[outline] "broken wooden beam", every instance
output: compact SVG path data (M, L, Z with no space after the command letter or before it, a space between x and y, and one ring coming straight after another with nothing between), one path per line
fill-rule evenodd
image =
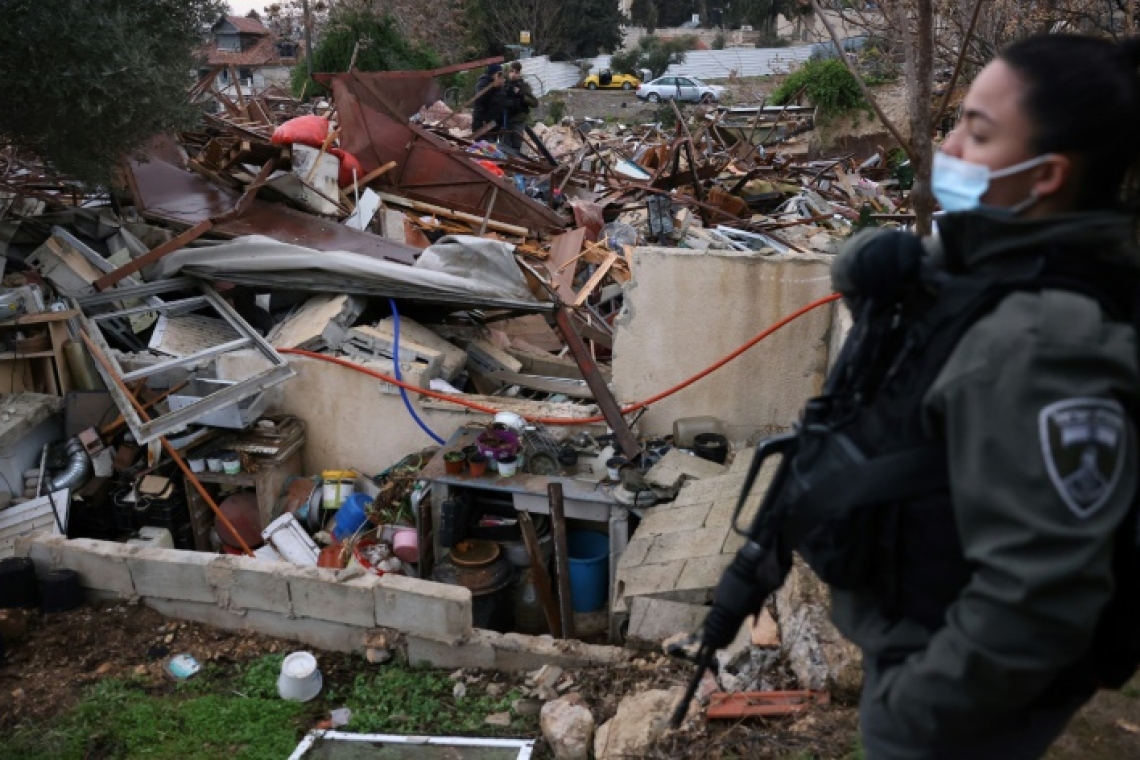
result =
M106 290L132 274L156 262L168 254L180 249L208 232L213 228L213 221L206 219L167 242L159 245L147 253L137 258L96 280L93 284L96 289L100 291Z

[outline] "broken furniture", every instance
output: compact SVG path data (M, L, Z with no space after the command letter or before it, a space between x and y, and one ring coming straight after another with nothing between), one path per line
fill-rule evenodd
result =
M73 389L72 377L64 351L64 345L69 339L67 320L77 315L75 311L49 311L19 316L11 320L0 321L0 383L6 392L32 391L61 396Z
M482 428L460 428L420 473L420 479L430 481L432 497L431 520L432 547L435 557L442 558L448 551L440 541L441 523L440 505L452 498L465 498L470 505L470 516L493 505L509 504L514 510L543 515L550 515L549 483L562 484L565 518L594 523L604 528L609 537L610 556L608 586L612 594L618 559L628 543L629 535L628 508L617 501L610 489L600 487L596 481L552 475L539 475L523 472L505 478L493 473L477 477L464 474L450 475L445 472L444 457L450 451L460 451L474 443ZM421 536L427 531L419 526Z
M237 452L242 459L242 471L237 474L204 471L194 473L199 481L210 491L241 489L251 489L256 496L260 528L265 528L279 516L278 499L285 491L289 480L303 476L302 452L306 438L304 424L295 417L267 417L261 421L272 423L272 427L256 425L250 431L225 437L201 446L201 451L205 452L207 448ZM200 551L213 551L209 535L214 523L214 514L202 496L187 481L186 492L194 538L194 548ZM195 452L192 457L203 456Z
M144 443L180 430L209 414L233 405L293 376L294 371L269 344L256 332L209 285L187 278L175 278L133 288L123 288L77 299L85 314L80 318L94 345L98 347L110 366L111 371L100 362L96 366L138 442ZM169 321L174 317L196 313L203 309L212 309L238 337L211 344L210 336L198 333L187 337L208 345L173 358L125 372L118 362L99 329L102 321L144 312L158 312ZM269 361L269 368L240 382L230 384L185 406L143 422L124 390L124 384L174 370L189 372L208 364L224 354L254 347ZM147 305L96 314L89 313L89 309L131 298L142 298L158 294L198 290L199 295L168 302L159 306ZM166 333L165 337L168 341L173 337Z

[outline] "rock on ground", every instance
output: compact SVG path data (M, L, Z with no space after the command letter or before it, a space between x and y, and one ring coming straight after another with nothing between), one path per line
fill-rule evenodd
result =
M679 689L666 690L651 690L629 696L622 700L614 717L600 728L594 742L595 757L599 760L615 760L619 758L640 756L647 750L653 741L667 729L672 710L683 692Z
M781 644L785 655L802 689L829 689L842 694L857 695L862 685L861 653L858 648L843 638L829 619L830 595L826 586L800 558L796 557L794 565L776 599L777 620L782 637Z
M540 713L540 723L543 735L550 746L556 760L587 760L594 733L595 725L594 717L579 695L573 694L545 703Z

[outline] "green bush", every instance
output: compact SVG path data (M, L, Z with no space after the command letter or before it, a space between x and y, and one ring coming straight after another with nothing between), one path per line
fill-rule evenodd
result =
M801 91L813 105L817 106L821 115L835 115L856 109L868 109L869 107L860 90L857 81L842 62L836 59L825 59L808 62L794 72L778 87L774 90L770 98L771 104L780 105L787 103Z
M718 32L711 43L711 49L716 50L723 50L726 45L726 35L722 32Z
M361 71L385 71L437 69L441 64L439 56L430 48L410 42L401 35L391 17L377 17L367 12L348 9L331 15L323 37L313 52L313 72L345 72L351 60L354 49L359 42L354 68ZM299 95L303 89L310 94L324 93L324 88L314 82L307 82L307 63L302 59L291 73L291 85L295 95Z
M551 126L556 126L560 124L565 114L566 108L566 102L561 99L553 99L547 104L548 114L548 120Z
M670 65L684 63L686 51L696 49L698 38L692 35L668 39L659 38L653 35L647 35L640 38L636 47L616 53L611 58L611 69L623 73L639 76L642 68L650 69L653 78L661 77Z

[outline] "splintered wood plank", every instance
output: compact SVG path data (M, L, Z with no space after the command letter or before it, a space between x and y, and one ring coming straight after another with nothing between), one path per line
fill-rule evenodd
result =
M578 293L573 303L574 307L579 307L585 304L592 292L598 287L619 257L615 254L611 252L608 256L598 267L598 268Z
M555 237L551 242L548 268L551 273L554 286L561 300L567 303L573 302L576 297L572 286L576 267L567 265L574 260L581 254L587 231L585 228L579 227Z

